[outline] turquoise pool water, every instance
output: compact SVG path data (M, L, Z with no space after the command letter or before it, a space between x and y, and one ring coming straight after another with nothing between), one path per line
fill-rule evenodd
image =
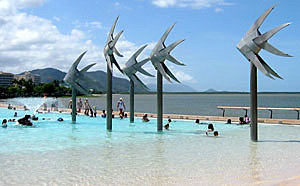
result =
M300 147L300 127L296 126L272 125L259 125L259 143L252 143L249 139L249 126L227 125L220 123L214 122L214 127L220 134L218 138L205 136L204 131L208 125L197 125L190 121L183 121L177 120L171 124L170 130L160 133L156 132L156 119L151 119L150 123L142 123L139 117L134 124L130 124L128 119L121 120L117 118L113 120L113 131L107 133L105 119L82 116L77 116L77 124L71 124L71 114L47 113L36 115L40 118L48 118L52 120L40 120L34 123L37 127L25 127L15 126L15 123L8 123L8 128L0 128L0 185L266 185L299 183L300 179ZM12 118L14 111L0 108L0 118ZM55 120L59 117L63 117L65 121L60 123ZM25 111L18 111L19 116L23 115Z

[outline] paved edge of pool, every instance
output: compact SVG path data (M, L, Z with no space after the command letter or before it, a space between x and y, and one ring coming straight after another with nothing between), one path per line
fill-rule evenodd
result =
M194 120L198 119L202 121L219 121L227 122L228 119L231 119L232 122L239 122L239 117L232 117L212 116L208 116L190 115L170 114L163 114L163 118L181 119L188 120ZM276 119L262 118L258 118L258 123L275 124L294 125L300 125L300 120L286 119ZM70 113L72 109L63 108L59 108L44 110L40 107L39 111L55 112ZM157 118L157 114L153 113L147 113L149 117L153 118ZM141 113L135 112L134 116L137 117L141 117L146 113ZM0 103L0 107L4 108L8 108L8 104ZM12 106L17 108L18 109L24 109L24 107L22 106ZM118 115L118 112L114 112L115 115ZM83 112L79 113L83 115ZM129 116L129 112L125 112L128 113Z

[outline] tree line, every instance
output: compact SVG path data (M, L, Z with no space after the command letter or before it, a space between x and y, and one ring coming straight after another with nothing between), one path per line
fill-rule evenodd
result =
M8 87L1 87L0 85L0 96L1 98L22 97L29 97L36 96L40 97L45 95L49 96L58 97L69 95L71 95L72 91L71 88L69 88L63 85L63 81L54 80L52 82L35 85L31 79L27 81L23 79L19 80L14 79L12 85Z

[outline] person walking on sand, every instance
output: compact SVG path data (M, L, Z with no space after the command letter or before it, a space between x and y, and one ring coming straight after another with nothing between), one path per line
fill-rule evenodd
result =
M126 108L125 103L124 103L122 98L120 98L120 99L117 103L117 110L119 110L119 115L123 115L123 113Z

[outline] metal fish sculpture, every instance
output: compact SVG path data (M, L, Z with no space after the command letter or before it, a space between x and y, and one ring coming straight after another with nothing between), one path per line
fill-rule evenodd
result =
M287 26L291 24L292 23L287 23L274 28L267 32L263 34L260 33L259 29L262 24L266 18L275 7L275 5L273 5L259 17L246 34L238 44L237 49L247 58L249 62L253 63L262 73L269 77L273 79L276 77L282 79L282 77L277 74L259 55L258 53L263 49L273 54L280 56L288 57L292 57L292 56L281 51L275 48L275 47L268 43L268 40L279 31Z
M80 55L73 64L64 78L64 81L67 82L67 83L78 91L85 94L89 94L88 93L87 85L92 85L90 84L94 82L88 77L87 77L85 73L93 66L97 63L90 64L81 70L80 71L77 69L78 65L83 57L87 51L86 51Z
M142 88L146 90L148 90L148 88L138 77L138 76L134 73L139 72L147 76L154 77L154 76L143 69L142 66L147 63L150 59L149 58L145 59L140 62L137 62L137 59L136 59L138 56L144 49L147 45L144 45L135 52L126 63L124 68L123 69L123 73L127 76L137 85Z
M164 63L166 59L178 65L183 65L184 67L184 64L180 62L172 56L171 56L170 52L179 44L185 40L183 39L179 40L173 43L166 47L164 42L175 24L172 24L168 29L163 35L154 48L151 54L150 55L150 59L153 65L165 78L167 80L170 82L171 82L170 78L171 78L177 82L179 82L179 81L172 73L167 67Z
M119 15L114 22L114 23L109 33L106 44L104 48L104 55L106 60L108 64L108 66L111 72L112 72L112 64L115 64L118 69L122 72L122 70L116 60L114 56L114 53L120 57L123 57L122 53L121 55L120 53L115 46L118 40L123 32L123 30L118 33L114 38L113 34L114 30L119 17Z

